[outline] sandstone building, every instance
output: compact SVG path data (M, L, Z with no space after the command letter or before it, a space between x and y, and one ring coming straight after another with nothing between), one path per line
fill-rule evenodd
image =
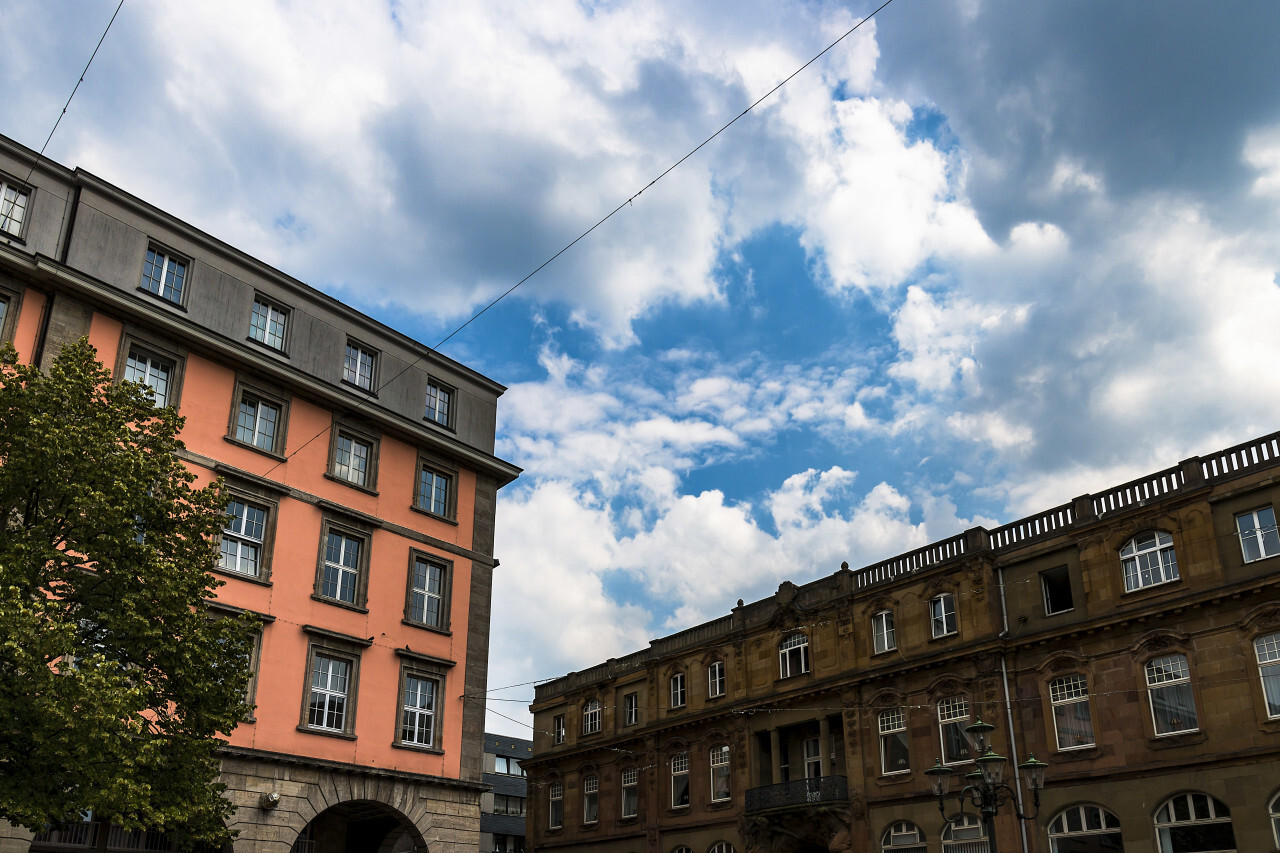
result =
M726 616L656 641L643 650L537 687L534 756L528 763L530 845L540 853L694 853L852 851L887 853L983 853L994 848L1042 853L1257 851L1280 850L1280 546L1275 519L1280 500L1280 432L1201 457L991 530L977 528L861 569L843 568L801 587L785 582L773 597L737 606ZM1049 764L1038 815L1021 824L1007 805L996 817L995 839L986 837L972 807L948 801L945 821L925 771L940 761L962 773L974 768L961 730L979 718L996 726L994 748L1016 766L1032 753ZM1027 813L1033 808L1025 785L1015 778Z
M479 818L496 494L520 472L494 455L496 405L504 387L82 170L64 168L0 136L0 333L25 362L47 365L66 342L86 335L116 375L149 383L159 403L174 406L186 417L184 459L203 481L224 477L233 494L223 539L218 607L257 612L265 623L256 651L256 714L231 733L221 771L235 805L236 853L353 853L378 850L477 851ZM0 832L0 850L159 849L164 839L89 823L36 837L5 826Z

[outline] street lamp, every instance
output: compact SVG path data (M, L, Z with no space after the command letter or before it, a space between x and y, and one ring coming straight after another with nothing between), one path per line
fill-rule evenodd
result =
M998 853L994 829L994 818L999 809L1008 804L1012 806L1015 816L1024 821L1036 819L1047 763L1038 760L1032 755L1018 767L1026 774L1028 786L1032 793L1034 807L1030 815L1024 815L1018 808L1017 791L1004 782L1004 772L1008 759L995 752L986 740L995 727L979 720L963 729L970 748L970 754L976 755L977 768L964 775L967 782L964 788L952 795L960 802L962 812L966 799L979 811L991 853ZM949 794L953 769L944 765L939 757L933 767L926 770L932 791L938 798L939 811L946 817L946 799Z

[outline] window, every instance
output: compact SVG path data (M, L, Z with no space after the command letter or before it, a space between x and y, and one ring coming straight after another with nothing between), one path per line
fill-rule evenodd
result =
M728 745L711 748L710 753L711 801L722 801L727 800L731 797L730 772L730 749Z
M1085 804L1070 807L1057 815L1049 824L1047 830L1050 843L1050 853L1089 853L1093 851L1123 851L1123 844L1120 822L1112 813L1096 805Z
M735 849L732 844L728 842L721 841L715 843L709 848L708 853L736 853Z
M622 799L620 816L625 818L638 816L638 768L624 768L621 774L621 791Z
M934 639L957 633L957 623L955 601L955 596L947 592L930 599L931 634Z
M909 821L901 821L893 824L884 832L881 838L881 845L883 853L926 853L925 836L918 826Z
M896 640L894 614L888 609L874 614L872 618L873 653L877 654L896 649Z
M359 487L370 488L373 481L373 466L374 444L371 440L357 436L345 430L338 429L335 435L331 472L333 477Z
M554 715L553 722L553 744L563 744L566 739L566 735L565 714Z
M601 726L601 705L599 701L595 699L591 699L584 704L583 711L583 734L590 734L599 733Z
M174 374L174 366L173 362L136 347L130 347L125 363L124 380L141 383L151 389L155 405L159 407L169 406L172 402L172 382Z
M499 815L526 816L526 801L524 797L509 795L494 794L494 801L493 814Z
M1238 514L1235 519L1241 543L1244 561L1248 562L1274 556L1280 553L1280 535L1277 531L1274 509L1268 506L1252 511Z
M263 548L266 531L267 508L234 497L228 504L220 549L220 569L257 578L261 575Z
M590 775L583 778L583 824L592 824L598 822L598 797L599 781L597 775Z
M722 697L725 693L725 678L724 665L723 661L714 661L709 665L707 670L708 678L708 698L714 698Z
M1254 645L1267 711L1267 717L1272 718L1280 717L1280 633L1274 633L1256 639Z
M316 652L313 656L312 665L308 725L313 728L344 731L346 726L348 691L352 666L350 661Z
M428 382L424 417L428 420L447 427L452 425L454 390L431 378Z
M624 710L624 725L631 726L638 724L639 709L638 706L638 694L634 692L625 694L623 706Z
M368 391L374 391L377 360L377 352L354 342L349 341L346 345L343 370L343 381Z
M1074 609L1073 599L1070 578L1068 567L1062 566L1040 573L1044 611L1046 616L1070 611Z
M284 428L283 407L279 402L266 399L257 393L246 388L240 390L238 397L238 406L233 424L233 436L236 441L273 454L283 454L285 432Z
M685 673L677 673L670 677L669 685L670 689L670 708L679 708L684 706L686 702Z
M690 803L689 770L689 754L685 752L672 754L670 763L671 771L671 808L687 807Z
M822 777L821 756L821 747L820 738L806 738L803 744L804 754L804 773L806 779L818 779Z
M401 711L400 743L426 747L436 747L436 711L439 685L436 679L414 672L405 672L403 679Z
M910 771L909 754L909 740L906 729L906 716L904 708L895 708L880 712L878 719L882 774L891 774Z
M1066 750L1090 746L1095 744L1087 684L1085 676L1074 674L1054 679L1049 686L1058 750Z
M415 504L416 508L444 518L452 518L452 475L441 471L439 467L425 462L420 462L418 481L416 487Z
M447 564L415 552L411 554L411 561L406 619L418 625L444 630L448 627L447 587L449 568Z
M1155 731L1158 736L1198 730L1198 722L1186 656L1178 654L1154 658L1146 664L1145 671Z
M942 848L945 853L989 853L990 848L980 819L974 814L962 814L949 820L942 833Z
M1160 531L1153 531L1134 537L1121 550L1121 555L1126 593L1150 586L1171 582L1179 578L1176 558L1171 535Z
M785 678L809 672L808 642L806 635L802 633L795 633L786 638L779 646L779 655L780 677Z
M969 722L969 712L967 698L959 695L942 699L938 704L938 714L943 764L950 764L966 762L971 759L964 729Z
M148 249L140 286L142 290L174 303L181 304L187 267L186 262L152 245Z
M525 853L524 837L495 833L493 836L494 842L493 853Z
M0 232L13 237L21 237L26 219L29 197L29 190L14 184L8 179L0 176Z
M513 757L495 756L495 772L499 774L518 776L527 776L518 759Z
M563 783L557 780L551 782L548 787L549 801L549 814L548 827L554 830L563 826Z
M260 296L256 296L253 305L249 333L249 338L278 351L284 351L288 312Z
M1272 827L1273 835L1277 848L1280 848L1280 795L1276 795L1270 802L1268 809Z
M1224 803L1204 793L1192 792L1177 795L1164 803L1156 813L1155 822L1159 853L1234 853L1236 847L1229 809Z
M318 564L315 594L322 599L359 608L364 608L369 557L366 537L344 528L339 528L327 519L322 526L321 552Z

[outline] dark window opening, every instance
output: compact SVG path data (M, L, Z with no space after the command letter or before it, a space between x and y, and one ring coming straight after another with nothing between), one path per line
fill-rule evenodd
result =
M1042 586L1045 616L1072 610L1074 606L1069 571L1065 565L1041 573L1040 577Z

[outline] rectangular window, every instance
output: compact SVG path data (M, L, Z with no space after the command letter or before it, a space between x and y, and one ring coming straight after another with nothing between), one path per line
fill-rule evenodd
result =
M284 351L286 334L288 312L260 296L255 298L252 309L249 338L278 351Z
M671 808L677 808L684 807L690 805L689 768L689 754L685 752L672 754L670 761L671 773Z
M1274 633L1256 639L1254 645L1267 711L1267 717L1272 718L1280 717L1280 633Z
M930 599L930 612L932 637L937 638L957 633L957 623L955 601L955 596L947 592Z
M779 646L779 677L784 679L809 672L808 644L806 635L802 633L795 633L786 638Z
M1274 508L1267 506L1252 511L1239 514L1235 517L1241 544L1244 561L1250 562L1280 554L1280 535L1277 530Z
M320 558L318 562L315 594L318 598L362 609L365 605L369 559L367 536L344 528L340 529L332 522L326 519L322 526Z
M414 554L411 563L407 619L412 622L432 628L443 629L447 627L446 588L448 577L448 567L443 563Z
M346 345L343 372L343 381L368 391L374 390L377 359L376 352L359 344L349 341Z
M963 730L969 723L969 712L967 698L960 696L940 699L937 710L942 751L942 760L944 764L954 764L970 761L969 747Z
M153 246L148 248L140 288L145 291L171 302L181 305L187 266L187 262Z
M553 722L553 743L558 745L564 743L566 739L566 722L564 714L555 715Z
M1040 573L1044 612L1046 616L1070 611L1074 608L1069 569L1065 566L1060 566Z
M349 661L317 652L312 657L311 690L308 719L308 725L313 728L341 731L345 731L351 665Z
M637 725L639 720L638 694L633 692L624 695L624 725L629 726Z
M1068 675L1053 680L1049 685L1058 749L1065 750L1094 746L1094 736L1086 677L1079 675Z
M882 774L906 773L910 770L909 755L909 740L906 728L906 716L904 708L894 708L880 713L878 719Z
M521 816L525 816L526 812L526 801L524 797L509 795L495 795L493 814L502 815Z
M724 665L723 661L713 661L708 668L708 696L712 698L722 697L725 693L725 682Z
M236 440L271 453L280 453L283 449L282 411L279 405L265 400L249 391L245 390L240 393L234 433Z
M592 824L598 822L598 797L599 781L597 775L590 775L583 778L583 824Z
M684 673L677 673L670 678L670 708L677 708L683 707L686 703L686 696L685 677Z
M453 389L439 383L433 379L428 382L424 417L428 420L447 427L451 426L454 393Z
M554 830L563 826L563 783L557 780L551 782L548 787L549 805L549 814L548 827Z
M400 739L402 743L428 747L436 747L436 706L439 685L436 680L417 673L406 673L403 680L401 709L402 713L400 731Z
M710 752L711 798L713 802L730 800L730 749L727 745L713 748Z
M226 512L227 520L224 527L220 550L220 568L227 571L259 578L261 573L263 546L266 532L267 508L234 497L228 505Z
M1186 655L1175 654L1154 659L1144 665L1156 736L1160 736L1198 730L1198 721Z
M1162 531L1151 531L1135 537L1125 544L1120 551L1126 593L1147 587L1175 581L1179 579L1176 554L1171 535Z
M437 468L425 463L420 464L415 504L419 509L444 518L452 517L451 495L453 478L450 474L444 473Z
M21 238L29 200L29 190L14 184L6 178L0 177L0 231L12 237Z
M621 786L622 800L620 816L624 818L635 817L638 813L638 769L633 767L624 769L621 774Z
M877 654L896 649L896 636L894 614L891 610L884 610L873 615L872 620L873 653Z
M130 347L125 364L124 380L144 384L151 389L156 407L165 407L171 405L171 386L174 370L174 366L172 362L136 347Z
M344 431L338 431L335 441L332 465L332 474L336 478L361 487L368 487L371 481L373 448L372 442L364 440Z
M804 753L804 771L806 779L818 779L822 777L821 760L821 744L819 738L810 738L805 740L803 745Z
M512 757L495 756L495 772L499 774L519 776L526 776L525 772L516 758Z

